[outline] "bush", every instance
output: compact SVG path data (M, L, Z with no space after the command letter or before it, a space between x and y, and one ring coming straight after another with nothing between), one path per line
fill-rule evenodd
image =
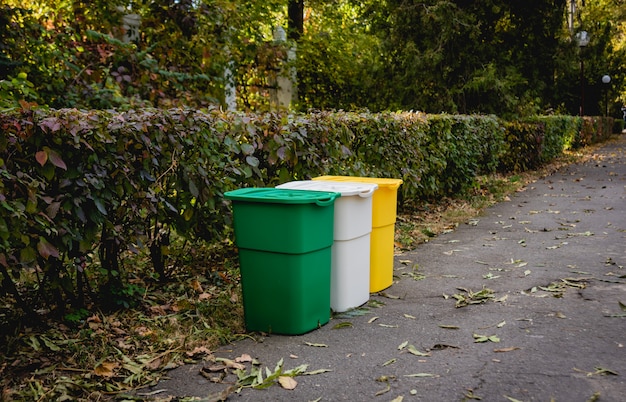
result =
M560 116L540 117L508 123L491 116L429 115L409 112L377 113L320 112L308 114L259 114L227 113L217 109L202 111L186 109L158 110L98 111L23 109L0 114L0 176L0 272L3 292L14 295L17 306L32 313L39 303L63 312L66 307L82 308L85 298L101 296L103 301L119 301L129 290L121 254L144 250L149 253L156 279L167 280L167 249L171 234L212 244L232 241L230 207L223 197L225 191L248 186L270 186L325 174L400 178L404 182L399 191L399 204L453 195L474 185L478 175L504 170L523 170L533 168L559 155L567 147L605 139L610 135L608 120ZM25 275L37 275L37 285L30 289L16 289L15 282ZM35 302L25 302L23 294L35 295ZM581 135L575 131L583 121Z

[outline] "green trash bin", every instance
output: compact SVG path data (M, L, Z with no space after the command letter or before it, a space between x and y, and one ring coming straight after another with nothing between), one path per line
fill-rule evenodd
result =
M245 323L247 330L290 335L303 334L326 324L330 318L331 247L333 242L334 203L341 193L317 191L304 191L269 188L245 188L225 193L225 198L232 200L235 240L239 253Z

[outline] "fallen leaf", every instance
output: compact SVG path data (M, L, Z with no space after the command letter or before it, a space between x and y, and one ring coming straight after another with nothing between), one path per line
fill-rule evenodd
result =
M317 369L319 370L308 371L301 374L304 375L315 375L324 373L328 372L332 372L334 370L328 369Z
M372 323L378 319L380 317L376 316L374 317L372 317L369 321L368 319L368 323Z
M103 362L99 364L94 368L94 373L99 376L109 378L114 376L114 370L118 367L118 363L114 362Z
M200 354L204 354L209 355L212 353L209 349L204 346L200 346L202 347L196 347L191 351L187 351L186 354L188 357L192 357Z
M332 329L336 329L347 328L353 327L353 324L350 322L341 322L343 323L339 323L335 325L334 325Z
M226 358L216 358L215 361L219 363L223 363L226 367L241 370L245 370L245 366L242 364Z
M404 314L404 317L407 318L412 319L416 319L416 317L408 314Z
M398 296L392 295L385 292L380 292L379 295L390 299L400 299L400 297Z
M451 348L452 349L460 349L460 347L455 345L445 344L436 344L430 349L435 350L443 350Z
M432 356L431 355L430 353L421 352L416 349L415 346L411 345L409 345L407 349L408 352L414 355L422 357L428 356Z
M94 315L91 316L85 321L90 322L102 323L100 316L94 314Z
M465 398L475 400L482 400L482 397L477 396L473 394L473 390L469 389L468 388L468 392L464 394Z
M391 389L390 385L388 383L386 387L386 388L382 390L375 393L375 396L379 396L384 394L390 391Z
M328 347L328 345L319 343L304 342L306 345L314 347Z
M397 349L400 350L404 349L408 344L408 341L405 341L399 345Z
M404 377L425 378L432 377L437 377L437 375L429 373L417 373L413 374L404 375Z
M397 397L392 400L391 402L402 402L404 398L401 394L400 396Z
M191 288L195 291L199 293L203 293L204 291L202 286L198 280L192 280L190 284Z
M162 359L160 356L149 361L145 364L145 367L151 370L156 370L160 367L162 363Z
M492 342L496 343L500 342L500 339L495 335L489 336L485 335L473 334L474 340L475 343L479 343Z
M494 300L494 302L502 302L506 301L506 300L508 297L508 295L505 295L502 297Z
M297 381L292 377L286 376L278 376L278 381L282 388L289 390L291 390L295 389L297 385Z
M499 353L511 352L512 351L521 349L518 347L508 347L506 348L494 349L494 352Z
M387 361L382 364L383 368L385 366L387 366L396 362L397 360L398 359L395 358L391 359Z
M253 359L252 358L249 354L242 354L242 355L236 358L235 357L235 362L239 363L248 362L252 362Z
M601 375L615 375L615 376L619 375L616 371L601 367L595 367L596 372L592 373L590 374L592 375L596 375L594 374Z

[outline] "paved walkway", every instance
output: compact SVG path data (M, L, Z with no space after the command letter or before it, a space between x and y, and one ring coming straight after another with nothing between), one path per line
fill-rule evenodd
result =
M374 295L365 314L333 319L321 329L299 336L271 336L244 340L215 351L215 356L233 359L247 354L272 371L282 358L285 371L303 365L317 374L296 376L297 386L291 391L275 385L263 390L245 389L228 397L231 401L462 401L466 400L499 401L626 401L626 134L602 147L591 161L567 167L529 186L507 201L488 209L482 216L409 252L396 256L394 284L381 295ZM224 391L235 378L232 373L216 384L200 374L212 364L186 365L170 372L170 378L145 392L160 391L153 396L195 396L209 399ZM473 305L482 296L485 302ZM248 371L252 364L243 362Z

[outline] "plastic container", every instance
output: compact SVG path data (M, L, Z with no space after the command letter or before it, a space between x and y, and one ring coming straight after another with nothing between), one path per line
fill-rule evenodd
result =
M330 294L331 250L333 243L333 228L334 202L341 194L330 192L306 191L266 188L246 188L225 193L225 198L232 200L235 240L239 253L245 322L247 330L290 335L304 334L325 324L330 320Z
M335 201L334 210L334 240L349 240L371 232L372 228L372 202L375 192L378 188L378 184L345 182L344 183L329 181L319 181L306 180L302 181L293 181L282 184L276 187L280 189L287 189L317 191L334 192L340 193L341 197Z
M336 312L343 312L366 303L369 299L370 255L370 234L372 230L372 199L379 185L370 183L362 183L322 181L312 181L293 181L279 185L277 188L292 189L308 191L327 191L340 193L341 197L336 200L334 212L334 240L332 249L330 304L332 310Z
M224 193L226 198L233 201L234 228L236 245L241 248L296 254L312 251L332 246L333 237L334 202L341 194L330 192L306 192L294 190L267 188L245 188Z
M397 191L402 183L402 179L361 177L351 176L321 176L312 179L318 181L352 182L359 183L373 183L379 185L372 199L372 230L370 242L370 292L374 293L385 289L393 284L393 265L395 224L397 212Z

